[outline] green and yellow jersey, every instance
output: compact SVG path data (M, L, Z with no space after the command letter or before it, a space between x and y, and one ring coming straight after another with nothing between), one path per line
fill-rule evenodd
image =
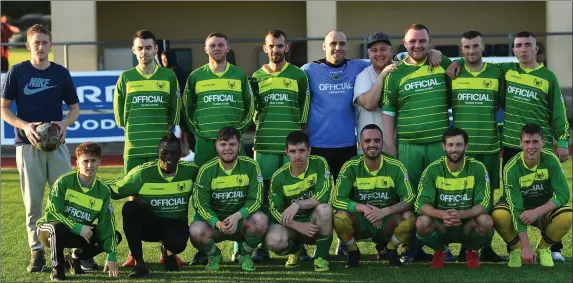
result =
M39 226L44 223L53 222L59 222L63 224L76 235L80 235L81 229L83 225L91 225L97 220L96 232L98 237L102 242L104 251L107 253L107 261L116 261L117 247L117 242L115 230L115 225L114 210L111 204L109 187L96 177L91 187L84 187L80 182L78 171L72 171L59 177L55 182L49 194L45 209L45 214L37 221L36 225Z
M193 196L193 203L196 213L199 217L199 220L207 222L213 227L220 221L239 211L245 219L260 209L262 202L262 197L263 179L258 165L255 160L245 156L238 156L235 164L233 168L229 170L225 170L218 157L215 158L201 166L195 184Z
M385 153L382 153L380 167L376 170L370 171L366 165L364 159L364 155L359 155L349 160L343 165L338 177L333 195L333 208L351 212L355 212L356 203L367 204L380 208L388 207L402 201L411 204L415 201L415 194L410 184L406 170L404 166L400 161Z
M151 157L157 155L157 146L162 137L168 133L168 125L179 125L180 93L176 75L171 69L160 67L156 64L153 74L143 75L139 67L135 67L121 73L115 88L113 104L116 124L125 130L125 138L124 157Z
M324 158L319 156L310 155L307 160L307 166L304 172L297 176L293 176L290 169L290 163L285 164L273 174L270 185L269 203L269 208L271 215L276 222L280 223L282 213L294 202L311 198L315 198L319 203L328 203L330 196L332 186L334 182L329 170L328 164ZM309 218L312 214L314 210L305 210L299 209L294 219L298 221Z
M463 166L460 171L455 172L451 172L447 164L447 157L443 157L439 160L432 163L425 169L418 186L418 193L415 205L415 211L418 215L422 215L421 209L426 204L440 210L456 209L457 210L466 210L471 208L476 205L480 205L484 207L487 214L489 204L491 200L490 189L490 181L484 164L473 158L465 156Z
M254 119L256 126L256 131L254 139L254 151L260 152L284 154L284 141L287 135L293 131L301 130L301 126L307 122L310 94L307 76L305 72L293 65L286 63L280 72L276 73L270 73L264 67L255 72L252 77L256 79L255 98L255 115Z
M538 164L532 168L528 168L525 163L523 157L523 152L515 155L508 161L504 168L504 190L501 202L506 201L509 207L513 218L514 228L517 232L527 231L527 225L522 222L518 216L526 210L533 209L541 206L551 200L559 207L566 205L569 201L570 195L570 191L563 168L556 155L548 149L542 149Z
M111 195L113 199L120 199L129 196L139 196L136 200L146 209L150 211L158 217L175 219L188 217L189 199L192 193L193 183L199 170L198 166L193 163L181 160L179 162L174 176L166 177L159 167L159 161L155 160L140 165L129 171L127 175L120 179L107 182L111 189Z
M254 110L254 103L253 94L249 80L242 70L227 62L226 70L221 73L216 72L207 64L193 71L187 81L186 87L183 96L183 105L185 117L188 126L196 136L211 139L215 139L219 129L228 126L234 127L240 131L246 128L250 125Z

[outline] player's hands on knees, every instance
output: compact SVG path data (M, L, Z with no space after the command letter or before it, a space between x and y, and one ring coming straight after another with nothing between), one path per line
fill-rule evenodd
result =
M90 242L90 238L92 237L93 233L93 228L92 226L82 225L80 233L80 236L85 239L89 244Z
M448 67L446 71L447 74L450 79L454 80L459 74L461 70L461 66L460 65L457 61L453 61Z
M530 225L536 221L540 216L534 209L529 209L531 210L527 210L522 213L521 213L519 217L522 222L527 225Z
M66 141L65 140L67 132L67 126L65 122L63 121L51 121L51 124L57 125L59 129L58 134L60 141L62 144Z
M534 264L536 261L536 256L531 247L526 247L528 248L523 248L522 251L521 257L523 265L524 264Z
M386 215L383 210L376 207L372 205L369 204L367 205L370 209L370 211L364 214L365 217L369 222L374 223L383 219Z
M316 225L310 222L305 222L303 223L299 223L298 228L297 230L302 234L309 237L314 237L319 230L319 226Z
M40 126L41 122L30 122L32 123L28 123L21 129L24 130L24 131L27 138L30 142L33 145L37 147L39 144L40 138L38 133L37 133L35 129L39 124Z
M442 54L439 50L431 49L428 52L428 60L431 67L436 67L440 65L442 60Z
M108 272L109 277L118 277L118 266L116 261L106 261L103 271L104 272Z
M556 150L556 154L558 157L560 162L563 163L567 161L569 157L569 150L566 148L559 148Z
M288 208L284 210L281 216L281 224L285 226L289 225L291 224L294 217L297 213L300 207L299 203L297 202L293 203L288 207Z

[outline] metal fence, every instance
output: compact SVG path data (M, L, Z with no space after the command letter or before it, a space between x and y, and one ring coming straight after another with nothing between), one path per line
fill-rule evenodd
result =
M66 68L69 66L69 46L84 46L88 45L105 46L122 46L127 47L132 45L132 41L93 41L79 42L72 41L68 42L53 42L52 46L63 46L64 64ZM494 34L482 34L483 39L500 38L507 38L507 48L509 57L513 56L512 49L515 33L496 33ZM260 38L230 38L229 43L259 43L263 40ZM537 37L558 36L572 36L573 32L542 32L538 33L535 33ZM203 44L205 39L190 39L188 40L169 40L171 44ZM434 39L450 39L454 38L458 39L462 36L459 34L438 34L430 36ZM324 37L303 37L299 38L289 38L289 42L302 41L323 41ZM347 41L362 41L366 47L367 35L365 36L355 36L347 37ZM1 43L2 46L15 47L24 47L26 42L19 42L17 43ZM401 40L404 35L391 35L389 39L397 40ZM364 47L362 51L362 57L366 54L366 48Z

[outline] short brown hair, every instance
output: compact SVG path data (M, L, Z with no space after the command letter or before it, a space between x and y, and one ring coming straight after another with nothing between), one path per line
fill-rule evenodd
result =
M134 40L139 38L140 39L152 39L154 44L156 44L156 37L151 31L147 30L140 30L135 33L133 38Z
M407 28L406 33L410 30L415 30L419 31L422 30L426 30L428 34L428 37L430 37L430 32L428 28L424 25L419 23L415 23L415 24L410 25L408 29Z
M51 42L51 32L46 28L42 25L38 24L35 24L27 30L27 38L31 36L36 33L41 33L47 35L50 39Z
M81 144L76 148L75 152L76 158L78 158L82 155L87 154L87 155L96 156L99 160L101 157L101 147L96 143L89 141L90 142L85 142Z
M209 38L215 37L224 38L227 42L228 40L227 36L221 33L217 32L213 33L211 33L207 36L206 40L210 39Z

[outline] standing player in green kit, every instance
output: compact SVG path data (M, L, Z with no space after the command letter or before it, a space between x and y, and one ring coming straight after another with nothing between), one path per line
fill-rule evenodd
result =
M462 45L461 50L464 55L465 61L462 65L462 69L457 79L451 82L453 117L454 126L465 130L472 141L465 153L481 162L485 165L491 180L491 194L492 198L495 189L499 188L500 182L500 139L495 115L502 101L500 95L504 89L504 79L500 69L482 61L482 53L484 49L484 44L480 33L474 29L463 33L461 41ZM481 254L482 260L487 261L499 262L504 261L492 250L491 243L483 247ZM460 251L458 261L464 261L466 257L464 246Z
M440 65L434 67L430 66L428 55L431 41L429 29L423 24L413 24L408 28L403 41L408 53L407 57L398 63L397 70L387 76L384 85L384 93L382 101L383 121L383 128L388 153L398 158L406 168L413 188L417 188L422 171L432 162L440 158L444 153L440 143L442 132L449 127L448 107L450 103L447 78L445 70L452 61L443 55ZM415 239L408 244L408 250L404 258L408 261L421 259L424 255L419 243ZM394 141L395 129L397 129L397 141Z
M162 137L173 128L173 126L179 124L180 94L177 78L175 74L171 69L160 67L154 60L158 50L155 34L148 30L140 30L134 34L132 51L137 57L138 65L129 70L122 72L116 84L113 102L116 125L125 130L124 165L124 175L137 166L157 158L157 146ZM131 267L135 265L131 252L122 266ZM133 197L128 198L133 201Z
M226 56L230 49L226 35L219 33L212 33L207 36L205 44L205 50L209 58L209 63L197 69L190 74L183 96L183 108L186 124L196 137L196 142L194 162L199 166L217 156L215 145L217 133L222 127L229 126L236 128L241 132L251 124L254 112L254 99L250 82L244 72L226 60ZM205 264L207 259L205 254L198 252L190 264ZM244 147L240 146L240 154L245 155ZM238 244L234 248L238 250Z
M268 207L268 194L271 177L280 167L289 162L289 157L285 154L284 143L282 143L289 133L305 128L309 109L309 95L308 80L305 72L293 65L289 64L286 60L285 54L289 48L287 44L286 34L280 30L272 30L267 33L263 48L269 58L269 63L264 65L253 74L257 87L253 87L255 95L255 118L256 130L254 144L255 159L260 167L264 182L264 189L263 208ZM269 259L269 251L261 247L256 252L255 261Z

